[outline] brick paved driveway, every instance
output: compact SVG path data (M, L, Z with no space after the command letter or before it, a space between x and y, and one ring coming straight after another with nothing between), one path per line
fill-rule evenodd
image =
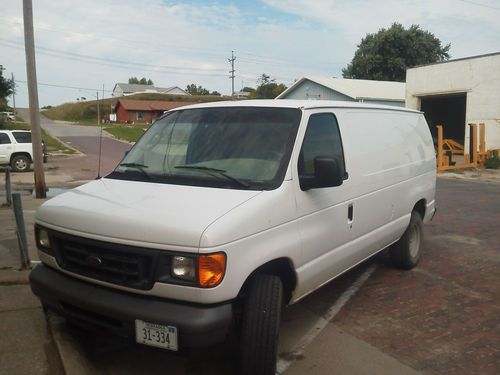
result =
M342 329L371 344L413 368L428 374L500 374L500 184L471 182L445 179L438 179L437 201L438 211L435 218L425 229L426 236L424 256L418 267L411 272L395 271L385 258L380 259L378 269L364 286L334 320Z
M500 374L500 206L500 184L471 182L439 178L437 191L438 213L432 222L425 227L424 257L418 267L410 272L393 269L384 253L350 271L286 310L281 330L280 352L282 358L287 356L287 346L301 337L318 317L323 315L335 300L374 262L378 268L332 321L341 330L369 344L400 362L425 374ZM226 344L210 348L173 353L119 341L87 336L82 340L83 350L91 363L104 374L162 374L166 372L178 374L231 374L235 364L230 345ZM307 355L290 366L291 371L307 362L309 366L307 372L313 374L367 374L361 365L359 371L341 372L337 361L344 361L331 353L332 345L321 344L321 340L314 340L308 350L321 353L328 358L327 368L317 367Z

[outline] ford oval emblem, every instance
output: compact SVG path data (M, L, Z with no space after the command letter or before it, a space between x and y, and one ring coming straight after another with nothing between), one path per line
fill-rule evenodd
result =
M97 256L93 255L89 255L86 259L86 263L90 265L95 267L99 267L102 263L102 259Z

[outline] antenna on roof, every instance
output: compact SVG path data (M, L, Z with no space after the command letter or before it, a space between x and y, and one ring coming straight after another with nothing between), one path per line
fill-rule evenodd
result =
M102 146L102 121L100 121L100 108L99 97L99 93L97 90L96 94L97 100L97 120L98 124L100 127L99 146L98 163L98 170L96 179L100 179L101 178L100 173L101 162Z

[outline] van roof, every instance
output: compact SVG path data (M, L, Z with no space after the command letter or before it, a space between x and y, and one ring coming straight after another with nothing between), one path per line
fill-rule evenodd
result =
M306 109L327 108L353 108L378 109L416 113L421 113L421 112L403 107L365 103L342 101L318 100L269 99L254 99L250 100L243 100L225 101L202 103L180 107L173 109L169 112L179 110L201 108L228 107L267 107L290 108Z

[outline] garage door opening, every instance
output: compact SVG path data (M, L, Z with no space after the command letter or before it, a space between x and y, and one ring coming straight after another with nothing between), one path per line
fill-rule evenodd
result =
M466 93L457 93L459 94L430 96L421 97L421 110L424 114L436 144L437 142L437 130L436 125L443 125L443 137L447 139L451 139L463 145L465 137L466 107Z

